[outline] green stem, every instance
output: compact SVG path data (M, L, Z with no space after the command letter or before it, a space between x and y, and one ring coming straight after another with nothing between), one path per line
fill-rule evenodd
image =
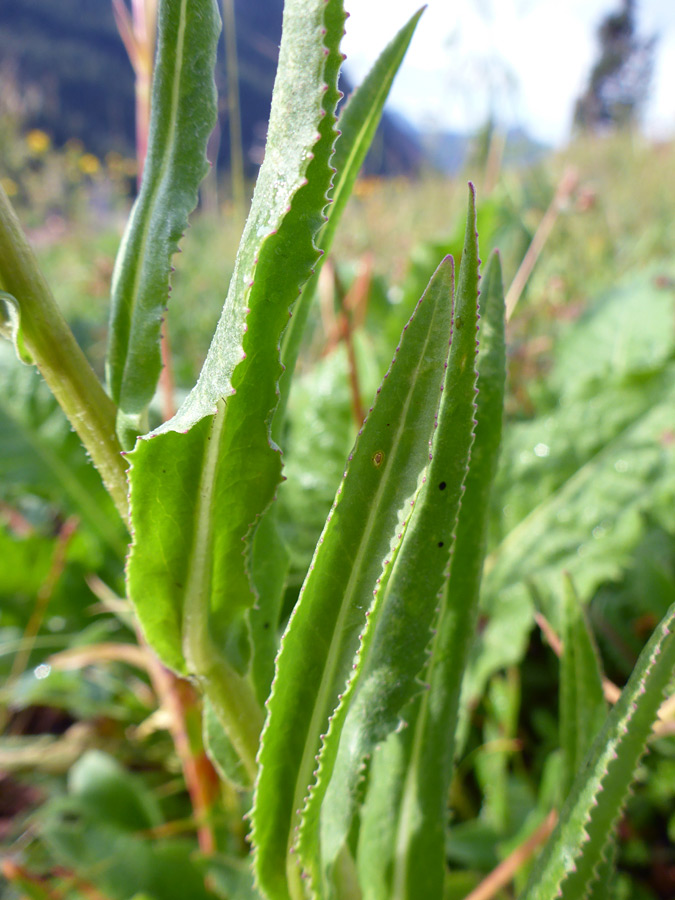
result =
M226 734L252 781L257 776L257 763L256 759L263 722L263 715L255 696L253 688L248 678L240 675L212 646L209 651L210 662L205 669L196 673L199 680L213 707Z
M243 220L245 216L245 187L243 157L243 145L240 106L239 78L234 0L223 0L223 30L225 49L227 80L228 119L230 142L231 179L233 200L236 212Z
M0 186L0 280L4 288L15 297L19 305L23 340L37 367L83 443L124 521L128 525L128 509L126 471L127 466L115 433L115 406L103 388L57 306L5 192Z

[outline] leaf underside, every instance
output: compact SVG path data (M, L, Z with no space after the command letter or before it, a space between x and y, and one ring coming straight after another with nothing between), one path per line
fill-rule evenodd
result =
M118 407L118 430L124 446L129 446L142 428L145 411L155 392L161 368L160 333L163 314L168 301L172 257L187 226L188 217L197 204L199 185L209 170L205 147L217 120L216 94L213 76L220 26L216 0L164 0L159 6L157 54L153 84L150 131L141 189L127 224L113 273L108 355L106 365L109 390Z
M128 567L129 587L147 638L167 665L177 670L198 672L211 655L224 652L238 671L246 671L249 651L245 612L256 601L248 577L245 539L274 496L281 472L280 454L269 438L269 420L277 400L276 387L280 371L278 347L292 304L318 257L313 241L322 221L331 177L330 158L335 137L334 110L337 99L338 48L344 25L340 2L288 0L284 15L284 29L265 160L260 172L223 313L198 382L175 417L137 445L131 455L131 504L135 535Z

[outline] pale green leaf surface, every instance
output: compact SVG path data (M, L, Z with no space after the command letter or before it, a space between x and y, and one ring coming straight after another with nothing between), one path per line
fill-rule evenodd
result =
M401 784L393 794L385 764L375 756L360 838L358 865L366 898L385 900L441 895L444 876L444 844L446 820L446 800L454 759L454 747L461 683L474 632L486 538L488 506L501 438L505 373L504 306L499 257L492 256L483 281L480 349L478 357L478 385L476 434L458 520L449 581L443 596L427 676L431 688L403 711L409 727L386 743L400 742L405 751L406 774L401 776ZM475 254L465 252L467 283L458 292L475 284ZM402 751L390 749L382 757L399 756Z
M161 369L159 340L162 318L168 300L171 259L186 228L188 217L197 204L199 185L209 170L205 147L217 118L215 86L213 76L220 25L216 0L164 0L159 5L157 56L153 83L150 131L141 189L128 222L113 273L107 376L110 392L118 407L118 431L127 447L142 427L144 413L154 394Z
M290 558L278 526L275 505L263 518L256 532L252 550L251 568L257 600L249 615L252 648L251 675L261 708L268 696L274 673L274 661L278 651L280 619L286 576L289 566Z
M260 885L270 898L302 897L304 892L298 869L290 853L301 808L314 779L315 757L331 716L346 685L378 581L392 561L429 459L429 451L449 347L452 312L452 262L446 259L439 267L403 334L401 344L358 437L302 591L282 642L259 758L260 767L253 816L253 838L256 849L256 873ZM289 885L283 874L288 860Z
M607 712L607 706L604 696L600 659L592 632L584 609L576 593L572 580L566 575L563 594L562 629L563 652L560 663L560 698L559 702L560 740L563 757L563 767L560 802L564 800L571 789L574 779L604 722ZM608 897L611 878L615 863L615 841L607 848L606 859L602 860L592 886L589 886L593 900L603 900Z
M278 346L292 304L318 256L312 240L321 224L331 173L329 161L335 135L333 111L337 96L338 46L344 25L341 4L335 0L291 0L286 5L279 66L270 121L268 143L223 313L198 382L175 417L138 444L131 455L131 502L135 536L128 569L129 585L147 638L168 665L181 672L209 664L212 648L225 653L240 672L247 666L248 641L242 613L256 601L247 576L244 539L273 498L281 469L280 455L269 439L269 419L276 402L276 385L280 370Z
M643 651L624 690L606 720L575 780L572 790L561 812L559 822L535 867L521 900L578 900L584 896L591 883L596 867L602 860L626 800L636 768L642 756L666 688L671 680L675 666L675 605L659 624Z
M281 395L280 412L284 410L310 308L317 286L322 262L330 251L335 233L359 172L372 142L394 79L402 63L424 8L421 8L405 25L383 51L362 83L352 94L340 115L338 123L340 133L332 163L336 171L331 205L328 211L328 218L319 235L318 245L324 254L312 277L304 287L282 345L282 360L285 370L280 382ZM282 425L280 416L275 424L277 430Z
M356 669L331 721L320 755L317 780L303 814L298 851L303 864L314 881L318 880L321 856L326 869L332 867L348 834L357 801L357 791L364 759L400 723L399 710L421 686L416 677L423 668L439 597L448 575L456 522L473 439L476 385L475 359L478 322L478 267L473 189L470 194L464 268L454 304L452 340L425 480L404 533L401 546L386 580L379 585L362 638ZM318 839L319 817L321 821L320 848Z

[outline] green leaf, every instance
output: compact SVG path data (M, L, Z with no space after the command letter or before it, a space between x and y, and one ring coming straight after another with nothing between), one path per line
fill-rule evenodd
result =
M334 865L349 831L356 806L363 764L372 749L400 724L399 710L421 686L416 677L423 668L439 597L447 579L458 511L463 493L473 435L476 386L475 362L478 321L478 265L473 188L470 194L466 246L453 313L453 328L450 352L442 388L442 398L430 447L430 460L423 485L405 529L397 556L375 593L361 641L356 668L333 716L319 755L317 778L302 818L298 854L313 883L320 881L321 856L328 871ZM318 833L321 815L321 839Z
M68 782L70 793L78 797L80 803L90 811L92 815L104 820L109 824L131 832L156 827L161 821L159 807L154 797L144 786L141 781L130 774L112 757L102 751L90 750L70 769Z
M570 794L561 812L559 822L534 869L521 900L552 900L557 897L567 900L577 900L586 896L597 866L603 860L630 788L638 764L642 756L666 688L670 682L675 664L675 606L673 606L658 626L644 649L622 694L610 714L577 775Z
M560 572L569 571L581 600L586 603L603 583L619 581L646 532L648 520L668 520L675 505L675 471L673 447L668 438L672 425L675 373L670 325L673 313L672 295L654 286L654 271L647 271L589 302L589 311L573 325L555 350L550 383L560 389L554 406L530 421L510 423L505 433L503 458L495 485L495 538L502 538L487 559L482 603L489 622L482 631L466 693L475 698L492 672L521 661L532 624L532 588L536 589L545 613L558 631L562 603ZM626 333L633 338L627 351Z
M341 113L338 124L340 135L332 162L336 172L332 201L327 220L319 236L318 245L326 257L330 251L338 225L375 134L394 79L402 63L424 8L423 6L396 35L381 54L362 83L352 94ZM280 411L284 409L311 304L316 291L321 263L305 286L294 311L293 318L284 337L282 356L285 371L280 384L282 393ZM275 427L281 428L280 416ZM430 266L426 271L427 279ZM419 297L419 292L413 302Z
M145 411L154 394L161 369L160 336L162 317L168 300L171 259L186 228L188 217L197 204L199 185L209 170L205 147L217 120L216 95L213 76L220 25L216 0L164 0L159 5L157 52L153 83L150 131L141 189L127 225L113 273L107 378L111 395L119 407L117 428L123 445L128 446L144 427Z
M114 510L113 505L81 444L45 383L34 369L17 365L7 344L0 347L0 371L4 388L0 396L0 500L13 505L26 500L26 496L39 497L54 505L63 513L76 514L122 560L126 551L125 533Z
M475 630L479 592L486 541L488 508L501 438L505 373L504 304L499 259L495 254L487 267L482 294L481 344L478 359L478 386L476 435L458 521L449 580L442 600L426 678L431 688L403 711L409 728L392 736L386 744L400 742L398 749L388 748L375 757L359 844L358 860L365 896L374 900L441 896L445 864L446 801L452 771L461 684ZM475 252L466 247L462 262L466 280L457 290L475 290ZM398 772L399 783L392 792L392 764Z
M562 639L563 643L560 677L560 741L563 752L564 770L562 793L563 799L571 788L573 780L603 723L608 710L604 698L600 663L596 646L583 608L576 593L572 580L567 576L565 580Z
M565 799L570 791L576 774L579 770L606 718L607 708L604 695L600 660L591 629L570 577L566 575L565 579L562 632L563 650L560 669L560 742L563 753L563 775L561 787L561 802ZM612 841L593 882L592 891L592 900L602 900L607 897L616 855L616 842Z
M252 819L258 881L270 898L304 897L298 866L290 854L301 809L314 778L315 754L350 675L375 589L393 562L407 521L424 476L448 351L452 312L451 302L453 270L451 259L442 262L405 330L399 348L356 442L302 591L282 643L259 757L260 767Z
M284 28L264 162L260 172L225 306L198 382L174 418L138 444L131 455L131 502L135 536L128 568L129 589L148 640L171 668L199 675L238 753L243 755L252 774L262 716L249 682L243 677L250 657L246 613L256 602L247 571L249 549L244 543L273 499L281 476L280 453L269 437L269 422L276 403L280 367L278 347L292 305L318 256L313 240L321 224L332 173L329 163L335 136L334 113L344 16L340 0L288 0L284 14Z

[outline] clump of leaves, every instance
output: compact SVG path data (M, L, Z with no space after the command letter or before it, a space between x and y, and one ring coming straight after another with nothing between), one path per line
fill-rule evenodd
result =
M479 258L474 191L471 187L459 272L450 257L442 260L413 312L352 450L296 603L285 628L282 601L289 560L275 498L283 474L280 442L291 379L319 270L420 13L401 30L344 111L335 125L344 13L340 0L287 0L267 148L219 323L198 381L173 418L148 432L148 410L161 369L159 340L172 260L206 170L205 145L216 115L212 73L218 37L218 14L213 0L163 0L160 13L150 141L142 188L127 227L114 272L106 394L55 307L5 196L0 201L0 275L5 329L24 363L35 363L87 449L132 537L125 584L144 639L173 673L191 678L204 694L205 742L222 778L236 786L251 824L253 875L242 860L209 868L209 884L223 894L275 900L444 897L447 804L477 616L491 496L501 437L505 366L504 309L499 257L492 255L483 273L479 315ZM569 791L558 822L521 896L528 898L589 897L609 861L612 833L675 662L674 607L664 615L594 742L580 740L583 717L602 717L592 643L571 593L564 611L564 748ZM69 798L45 815L42 832L57 858L93 879L110 897L210 895L183 842L148 845L129 833L132 826L148 835L161 826L161 812L122 768L95 752L72 768ZM504 551L489 571L486 588L511 587L519 564ZM587 488L586 476L573 480L572 494ZM529 622L530 610L518 603L518 617ZM547 529L551 512L539 515Z

